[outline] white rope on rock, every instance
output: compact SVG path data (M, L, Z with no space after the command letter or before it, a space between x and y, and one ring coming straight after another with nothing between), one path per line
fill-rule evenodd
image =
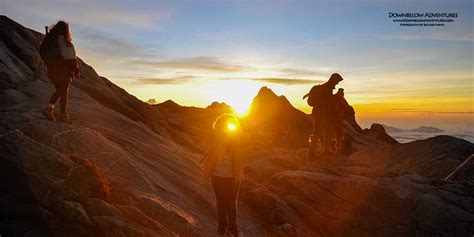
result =
M445 178L445 180L449 180L450 179L461 169L474 157L474 154L473 154L468 158L460 165L452 172Z

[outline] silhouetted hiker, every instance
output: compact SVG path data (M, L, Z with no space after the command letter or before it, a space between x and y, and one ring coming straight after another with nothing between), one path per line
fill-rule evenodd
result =
M240 154L240 124L238 120L234 115L228 114L223 114L216 119L213 125L213 143L211 148L204 160L204 175L211 178L212 186L215 192L217 207L218 229L218 234L223 235L228 231L234 236L238 236L238 230L236 216L237 199L239 192L242 175L242 162Z
M354 112L352 108L345 99L344 96L344 90L343 88L339 88L336 94L334 95L335 99L335 104L337 111L338 114L333 121L334 125L335 139L335 149L337 153L341 153L341 148L343 141L344 137L343 124L343 120L351 113L351 109L353 113Z
M52 121L56 121L72 124L72 121L67 113L68 95L69 88L73 77L79 78L79 65L69 29L69 24L63 21L58 21L46 35L41 44L40 49L40 56L47 65L48 77L54 85L56 90L49 100L49 103L42 113L48 119ZM60 114L56 120L54 115L54 106L59 99L60 101Z
M331 153L332 139L334 132L334 126L332 121L337 117L337 109L335 103L335 99L332 93L338 83L344 79L337 73L333 73L327 82L321 85L313 86L309 93L305 94L303 98L304 100L308 96L307 104L313 107L312 111L313 121L314 119L313 133L309 152L309 156L311 159L314 155L318 141L321 141L323 148L323 153L326 154Z
M354 108L350 105L344 97L344 91L341 87L336 94L337 96L336 102L338 109L342 115L343 119L347 122L358 132L362 132L362 128L358 125L355 119L355 112Z

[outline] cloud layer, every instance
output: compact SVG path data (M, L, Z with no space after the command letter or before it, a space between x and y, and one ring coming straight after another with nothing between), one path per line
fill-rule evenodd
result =
M202 56L204 57L183 58L164 61L156 61L134 60L130 62L136 65L140 65L151 66L155 68L185 69L192 70L204 71L223 72L235 72L244 71L245 68L241 66L227 63L215 57L210 57Z
M318 80L297 79L293 78L254 78L250 80L265 82L266 82L274 84L293 85L298 85L315 84L319 84L324 83L324 81Z

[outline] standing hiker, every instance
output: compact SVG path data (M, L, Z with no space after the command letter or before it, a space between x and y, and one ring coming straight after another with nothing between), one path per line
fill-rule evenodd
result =
M72 43L71 35L69 29L69 24L63 21L58 21L46 35L41 44L40 49L40 55L47 66L48 77L55 86L55 93L51 96L47 106L42 113L48 120L72 124L72 121L67 113L68 95L70 85L73 77L79 78L79 66L74 46ZM55 105L58 100L60 101L60 115L56 118L54 114L54 109Z
M335 149L337 153L341 152L342 143L344 138L343 123L343 122L346 118L346 114L350 113L349 109L352 109L347 102L344 97L344 90L343 88L339 88L337 92L334 96L336 109L337 109L337 115L333 121L334 126L335 138Z
M217 230L219 235L223 235L228 231L233 236L238 236L238 231L236 215L237 200L239 192L242 175L242 162L240 154L240 125L238 120L234 115L228 114L223 114L216 119L213 125L213 141L212 146L206 157L203 161L204 165L204 175L211 178L212 185L216 198L218 226Z
M332 153L332 140L334 133L334 125L332 122L337 116L337 111L334 97L332 93L338 83L344 79L337 73L333 73L327 82L323 84L314 86L303 98L304 99L308 98L307 101L308 105L313 106L312 115L314 122L313 133L309 153L310 158L312 158L316 149L316 145L319 139L322 144L324 154Z
M355 111L353 107L348 103L344 96L344 89L340 88L339 88L337 93L335 94L336 98L336 105L344 120L350 124L356 131L360 133L362 132L362 128L357 124L355 117Z

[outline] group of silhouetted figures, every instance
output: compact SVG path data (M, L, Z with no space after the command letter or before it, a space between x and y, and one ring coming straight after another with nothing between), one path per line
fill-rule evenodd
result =
M223 114L216 119L213 125L213 140L209 151L201 162L203 164L205 177L210 177L212 186L216 197L218 226L216 234L223 235L228 233L234 236L239 236L239 231L237 225L237 199L242 178L242 162L240 142L241 127L238 118L231 114ZM47 32L40 46L40 55L47 66L48 76L55 87L55 91L50 98L47 106L41 113L49 120L72 124L72 121L67 112L68 93L72 80L79 77L79 65L69 29L69 24L64 21L60 21ZM344 98L343 89L339 89L336 95L332 93L336 85L344 79L338 74L334 72L326 83L315 86L302 98L307 100L309 105L313 107L312 114L314 121L314 129L311 138L310 153L311 157L317 150L317 144L321 144L321 152L325 154L341 151L344 139L343 126L343 119L354 116L354 111ZM60 100L60 113L57 117L54 113L55 103Z
M307 98L308 105L312 106L313 128L313 133L310 137L310 142L309 157L313 158L317 150L320 150L325 155L333 153L350 153L350 146L351 138L344 131L344 119L351 120L354 116L355 112L344 97L344 89L339 88L336 94L332 93L338 83L343 80L342 76L337 73L333 73L330 77L328 81L323 84L314 86L307 94L303 96L303 100Z

